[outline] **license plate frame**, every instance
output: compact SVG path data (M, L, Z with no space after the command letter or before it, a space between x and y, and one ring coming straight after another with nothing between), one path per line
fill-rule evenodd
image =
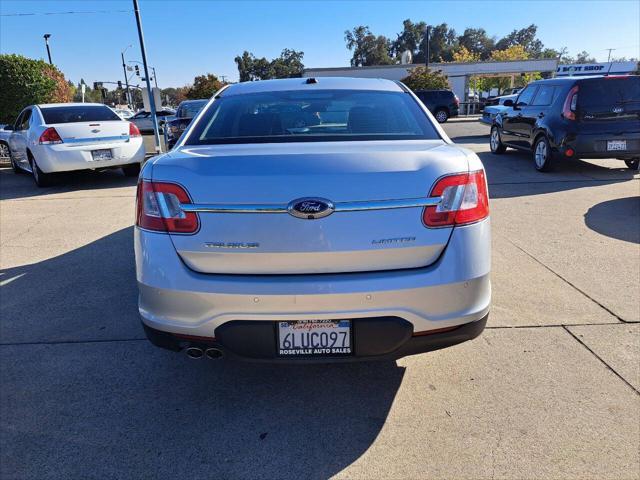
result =
M276 352L279 357L340 357L353 355L353 324L351 320L298 320L296 321L279 321L275 323ZM336 333L335 337L330 333Z
M92 157L92 161L109 161L113 159L113 153L111 149L99 149L97 150L92 150L91 153Z
M627 141L625 140L607 140L607 151L626 151L627 149Z

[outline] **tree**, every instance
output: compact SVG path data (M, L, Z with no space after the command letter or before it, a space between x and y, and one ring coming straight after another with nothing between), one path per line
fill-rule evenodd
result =
M419 66L408 70L409 75L401 80L406 86L413 90L423 90L450 89L448 78L439 71L434 71L423 66Z
M304 52L285 48L278 57L270 61L264 57L258 59L251 53L245 50L242 55L235 57L235 61L238 67L239 75L240 82L248 81L263 80L275 78L289 78L302 76L304 65L302 61L304 56Z
M576 58L575 63L595 63L596 61L597 60L588 53L589 52L583 51L579 53L578 53Z
M346 30L344 38L347 44L347 48L354 51L351 61L351 66L359 66L382 65L394 63L389 53L391 48L391 43L385 36L376 36L370 31L368 26L357 26L352 31Z
M430 31L429 46L430 62L434 62L451 61L453 58L453 54L457 41L455 30L448 27L447 23L442 23L442 24L431 27ZM424 44L421 50L421 56L423 60L425 57Z
M72 100L72 91L62 73L55 67L41 60L33 60L20 55L10 54L1 54L0 59L0 108L0 123L12 123L23 108L31 104L67 102Z
M426 23L422 21L414 24L410 19L403 20L403 30L391 44L391 48L390 53L398 58L406 51L410 51L416 63L424 63L424 55L418 53L422 50L426 28Z
M172 87L166 88L161 90L163 100L167 98L167 105L177 105L181 102L187 99L187 92L189 91L189 87L186 86L182 87Z
M485 29L481 28L476 29L472 28L467 28L462 35L458 37L458 44L464 47L472 53L478 55L481 60L487 59L495 48L495 40L487 36Z
M527 27L519 30L514 30L509 34L497 42L496 49L501 50L505 50L514 46L521 46L527 53L531 57L536 58L540 56L543 49L543 43L536 37L537 31L537 27L534 23Z
M524 60L529 58L529 54L522 45L514 45L502 50L494 50L491 54L490 59L494 61L503 61Z
M193 84L186 93L186 97L189 99L203 99L211 97L225 84L219 80L218 77L208 72L206 75L195 76Z
M476 53L469 51L465 46L458 46L454 51L451 59L455 62L476 62L480 60L480 55Z
M304 55L304 52L285 48L282 52L280 56L272 60L270 64L272 71L273 78L292 78L301 77L304 69L303 59Z

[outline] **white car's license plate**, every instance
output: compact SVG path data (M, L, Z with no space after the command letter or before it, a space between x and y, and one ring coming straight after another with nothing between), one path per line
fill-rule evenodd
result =
M278 353L282 356L342 355L348 355L352 354L351 339L351 320L306 320L304 321L278 322L277 328L278 344Z
M93 161L104 161L111 160L112 158L112 151L109 149L101 149L99 150L95 150L91 151Z
M627 149L627 144L626 140L610 140L608 141L607 142L607 151L623 151Z

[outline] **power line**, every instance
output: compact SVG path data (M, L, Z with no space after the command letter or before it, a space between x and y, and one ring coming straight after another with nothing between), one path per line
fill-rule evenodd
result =
M131 10L101 10L99 11L76 11L54 12L46 12L24 13L20 13L0 14L0 16L5 17L32 16L45 15L57 15L80 14L91 14L114 13L131 13Z

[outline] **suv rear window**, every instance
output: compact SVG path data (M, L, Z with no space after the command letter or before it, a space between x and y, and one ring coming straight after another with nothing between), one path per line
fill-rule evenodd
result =
M86 105L88 106L71 106L49 107L40 108L46 124L53 124L100 121L123 121L116 113L106 106Z
M438 133L414 99L405 92L364 91L360 90L325 90L303 91L295 90L223 96L211 105L193 128L185 144L193 145L248 143L302 142L309 141L322 142L331 141L439 139Z
M585 80L579 83L578 100L578 109L582 111L584 115L602 113L606 113L625 116L634 116L640 113L640 76L630 76L626 77L607 77Z

